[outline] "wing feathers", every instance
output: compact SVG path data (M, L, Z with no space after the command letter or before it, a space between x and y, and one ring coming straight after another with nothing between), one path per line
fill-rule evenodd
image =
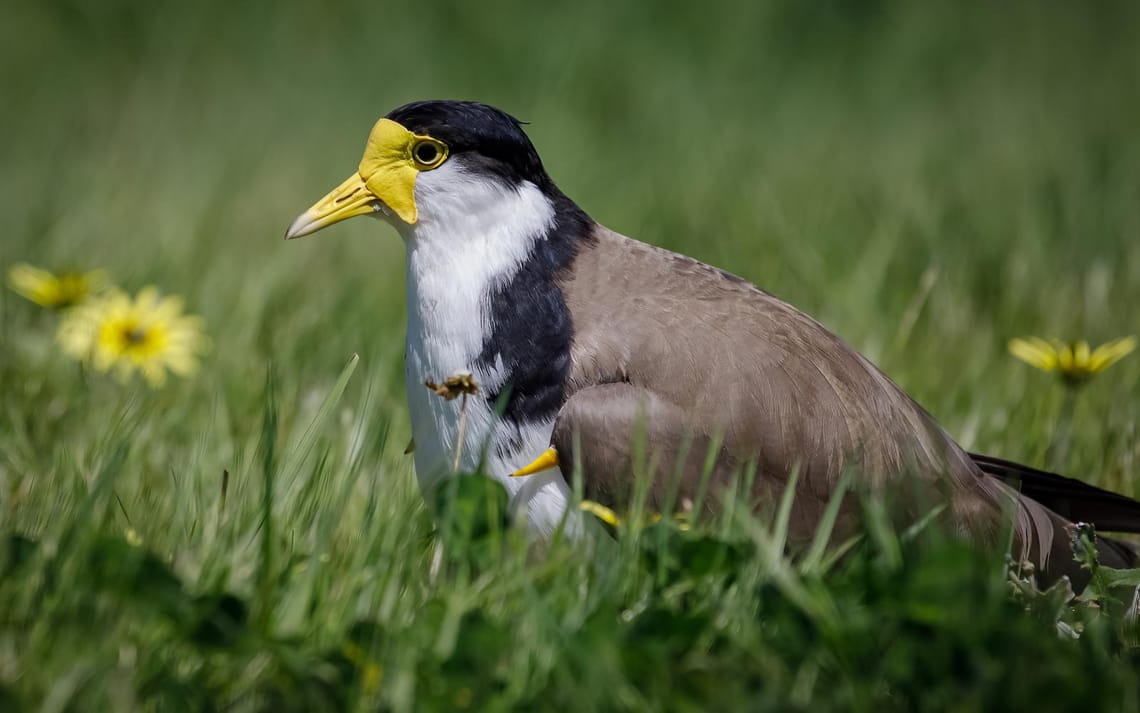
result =
M1063 515L1093 522L1103 528L1140 532L1140 503L1074 481L993 459L968 456L922 408L865 358L812 318L742 280L689 258L631 240L601 227L558 279L574 326L566 404L556 419L554 441L562 455L581 445L579 457L587 487L620 501L627 496L634 455L632 445L640 433L660 462L682 474L682 487L698 478L714 434L721 445L712 479L724 487L743 463L758 470L756 501L774 503L791 471L800 473L795 519L809 535L820 513L845 468L857 468L868 486L898 489L911 477L933 484L945 495L956 527L980 541L997 542L1012 515L1018 551L1058 576L1073 571ZM680 444L690 437L692 450L685 456Z

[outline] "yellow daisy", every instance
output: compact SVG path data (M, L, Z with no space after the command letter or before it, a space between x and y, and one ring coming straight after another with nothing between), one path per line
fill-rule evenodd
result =
M27 299L44 307L59 309L75 306L102 289L108 284L106 271L98 270L87 272L67 271L57 274L26 264L21 263L10 267L8 274L8 282L11 289Z
M162 297L155 287L146 287L135 298L116 290L99 299L90 301L69 312L60 327L58 338L65 350L74 357L90 363L96 369L104 372L113 371L122 380L128 379L138 371L152 387L162 386L168 371L181 376L192 374L198 366L198 357L208 346L199 318L182 314L183 303L176 296Z
M1067 383L1073 385L1082 383L1092 376L1105 370L1132 352L1139 344L1135 337L1130 336L1111 341L1092 349L1086 340L1066 343L1057 340L1047 341L1038 337L1011 340L1008 346L1010 353L1016 358L1042 371L1055 372Z

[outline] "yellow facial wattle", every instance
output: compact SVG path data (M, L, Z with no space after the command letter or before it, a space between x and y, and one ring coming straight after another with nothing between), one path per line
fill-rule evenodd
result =
M383 202L400 220L410 225L417 222L418 212L415 200L415 183L419 173L436 168L446 160L449 151L444 143L434 138L415 134L396 122L385 118L378 121L371 131L357 172L296 219L286 234L287 239L308 235L330 225L355 216L368 214L380 210L377 201Z

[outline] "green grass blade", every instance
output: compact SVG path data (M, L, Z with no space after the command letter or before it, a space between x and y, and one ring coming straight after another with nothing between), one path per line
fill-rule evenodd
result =
M291 482L311 452L321 428L341 398L347 385L359 363L359 358L358 354L353 354L348 361L331 389L322 401L314 417L285 460L282 471L283 479Z
M796 489L800 475L800 471L798 467L792 470L782 494L777 515L772 528L772 544L775 551L782 552L786 546L789 532L789 525L792 508L796 495Z
M805 573L819 571L845 496L852 480L850 471L844 471L837 483L819 524L816 530L811 544L800 565L801 571Z
M276 400L276 379L274 370L271 365L267 371L264 393L264 411L261 438L261 458L263 485L260 513L260 560L258 566L257 624L260 630L267 633L273 609L275 573L273 511L276 471L276 450L278 434L278 414Z

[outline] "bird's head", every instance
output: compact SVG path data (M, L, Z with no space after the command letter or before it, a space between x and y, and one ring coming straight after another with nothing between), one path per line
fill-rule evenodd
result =
M301 237L354 216L370 215L388 220L404 235L413 235L416 226L466 216L493 197L515 195L523 186L543 192L554 190L535 149L515 118L496 108L476 102L456 101L424 101L404 105L381 119L373 126L357 170L344 182L297 218L287 230L286 239Z

